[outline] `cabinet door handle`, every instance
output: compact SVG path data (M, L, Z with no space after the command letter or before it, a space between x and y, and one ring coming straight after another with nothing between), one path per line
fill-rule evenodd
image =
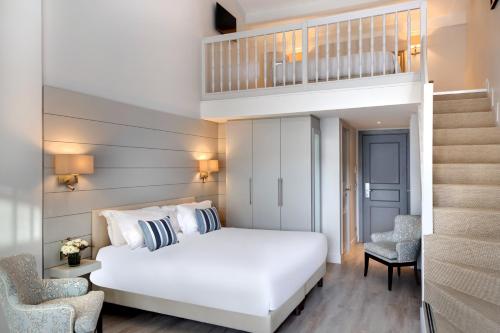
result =
M249 178L249 204L252 205L253 188L253 185L252 178Z
M283 206L283 180L282 178L278 178L278 206Z

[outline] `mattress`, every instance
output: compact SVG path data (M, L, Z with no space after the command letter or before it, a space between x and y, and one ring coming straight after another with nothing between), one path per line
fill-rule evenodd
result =
M360 76L360 57L357 53L351 55L350 67L349 64L349 56L340 56L340 65L337 57L330 57L328 66L329 74L328 76L329 80L337 80L337 69L339 69L339 74L340 78L345 78L349 77L349 66L351 69L350 74L352 79ZM384 62L385 64L385 74L391 74L395 73L395 57L393 53L389 52L374 52L373 70L375 75L380 75L384 73ZM362 76L371 76L371 52L366 52L361 54L361 59L362 63L361 70ZM326 81L327 73L327 66L326 57L318 57L318 81ZM308 81L316 81L316 71L315 58L313 57L308 60ZM287 62L285 67L286 75L286 84L293 84L293 63ZM296 62L295 67L295 82L302 82L302 62ZM280 64L276 66L276 85L283 84L283 66ZM399 72L400 71L399 64L397 64Z
M327 247L326 237L318 233L294 232L224 228L218 231L202 235L183 237L178 244L162 248L152 253L146 248L131 250L125 246L118 247L110 246L100 249L96 259L102 262L102 268L92 273L89 279L97 286L224 310L259 316L265 316L285 303L321 266L326 261Z

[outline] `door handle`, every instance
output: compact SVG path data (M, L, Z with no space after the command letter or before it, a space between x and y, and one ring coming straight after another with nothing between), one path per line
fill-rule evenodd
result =
M279 207L283 206L283 180L282 178L278 178L278 205Z
M253 185L252 178L249 178L249 204L252 205L252 201L253 189Z
M365 198L368 198L369 200L371 192L370 186L370 183L365 183Z

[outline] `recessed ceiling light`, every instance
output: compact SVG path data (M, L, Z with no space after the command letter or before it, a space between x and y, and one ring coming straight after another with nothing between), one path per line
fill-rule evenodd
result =
M381 121L377 121L377 124L380 125L383 123Z

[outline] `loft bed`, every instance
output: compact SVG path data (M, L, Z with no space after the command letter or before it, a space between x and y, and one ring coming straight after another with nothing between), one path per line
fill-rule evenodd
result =
M426 40L426 1L414 1L395 5L375 8L315 19L296 24L265 29L246 31L204 38L202 42L202 97L206 100L238 96L250 91L257 95L264 90L266 94L283 92L283 87L292 87L295 91L316 89L310 84L317 84L319 89L325 89L322 85L333 82L341 82L352 79L361 79L360 86L364 78L383 77L386 85L394 77L408 76L408 80L414 80L424 73Z

